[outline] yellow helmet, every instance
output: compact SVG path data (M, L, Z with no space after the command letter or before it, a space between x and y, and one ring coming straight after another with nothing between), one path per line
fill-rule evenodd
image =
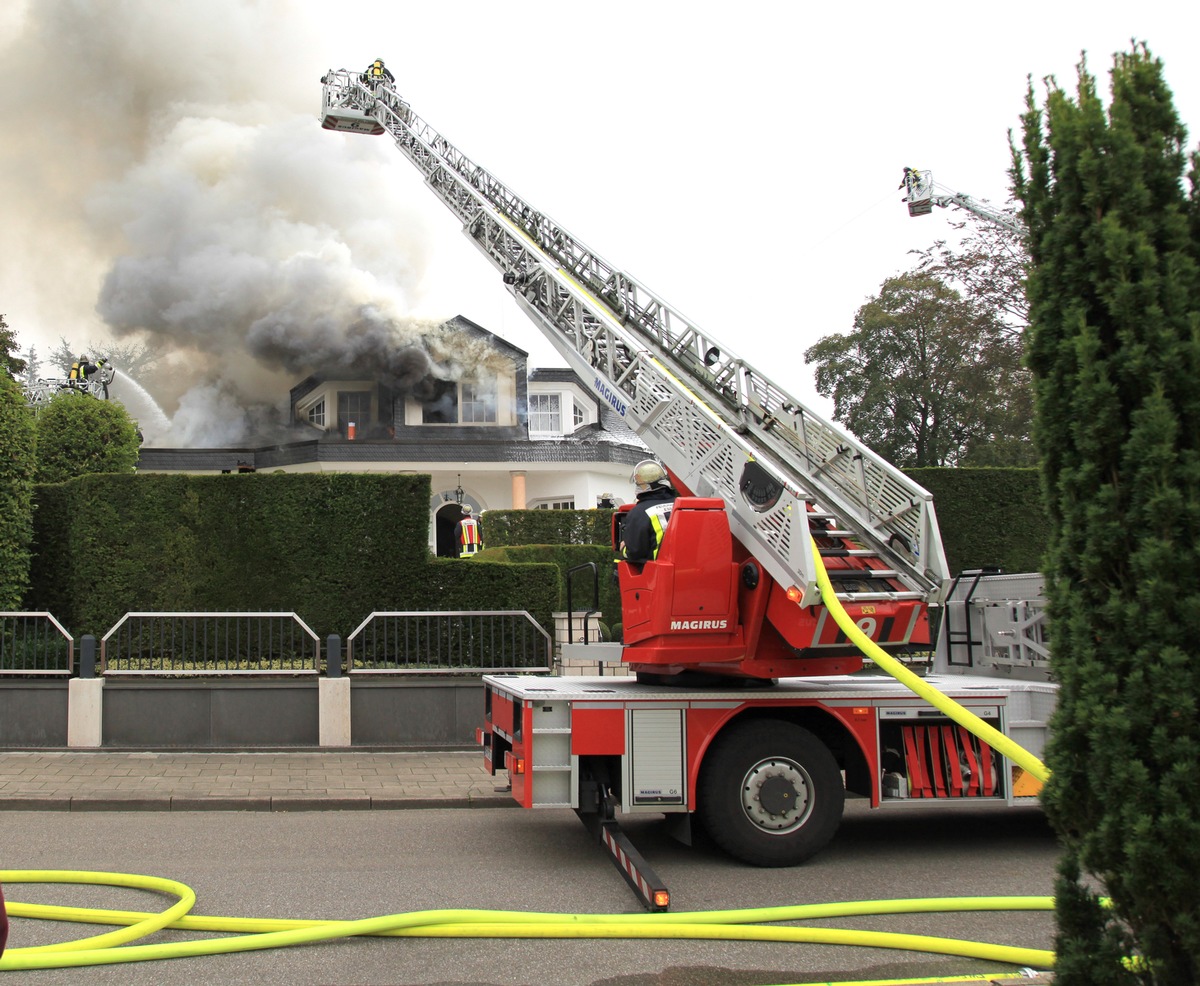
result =
M635 467L630 478L630 482L635 485L638 491L643 492L655 486L670 486L670 482L666 472L660 463L651 459L640 461Z

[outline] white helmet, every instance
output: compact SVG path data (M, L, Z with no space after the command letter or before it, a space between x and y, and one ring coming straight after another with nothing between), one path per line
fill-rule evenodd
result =
M660 463L649 458L638 463L631 474L630 481L637 488L638 492L644 492L656 486L665 487L670 487L670 482L666 472Z

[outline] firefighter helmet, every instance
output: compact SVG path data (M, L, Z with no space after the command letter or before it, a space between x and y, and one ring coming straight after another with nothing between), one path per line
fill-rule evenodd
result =
M665 470L659 462L649 459L638 463L631 474L630 481L640 493L656 487L670 487L670 482Z
M466 515L470 515L472 512L472 508L470 504L461 504L461 512Z

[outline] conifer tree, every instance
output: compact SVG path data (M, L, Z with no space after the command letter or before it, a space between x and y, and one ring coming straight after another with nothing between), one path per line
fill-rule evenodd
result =
M1064 986L1128 983L1192 986L1200 981L1200 530L1200 232L1196 154L1185 192L1186 132L1177 116L1160 61L1138 45L1114 58L1107 110L1083 61L1073 99L1050 79L1043 109L1029 86L1021 149L1013 148L1013 181L1031 237L1029 361L1035 380L1035 440L1042 458L1044 492L1053 530L1046 566L1053 669L1061 688L1046 761L1052 772L1042 800L1065 849L1059 870L1056 984Z
M0 369L0 610L18 610L28 582L30 566L30 546L33 534L32 518L33 512L34 439L33 417L26 405L18 383L6 372ZM0 357L10 352L0 343Z

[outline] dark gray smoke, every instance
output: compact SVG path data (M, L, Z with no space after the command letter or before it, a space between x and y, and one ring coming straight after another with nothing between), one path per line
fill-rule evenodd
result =
M165 3L158 0L35 0L0 38L0 73L7 96L0 104L0 167L19 194L6 197L7 242L24 244L17 258L6 248L6 277L31 279L46 297L46 314L94 308L103 326L63 325L54 331L72 338L136 339L170 354L142 384L173 416L170 434L146 436L154 444L234 444L247 439L264 401L282 416L288 389L310 371L367 376L409 392L431 374L447 374L426 353L432 323L407 317L423 271L425 231L411 218L381 162L396 152L381 139L324 133L316 120L323 66L305 55L318 49L310 11L288 0L208 0L204 3Z

